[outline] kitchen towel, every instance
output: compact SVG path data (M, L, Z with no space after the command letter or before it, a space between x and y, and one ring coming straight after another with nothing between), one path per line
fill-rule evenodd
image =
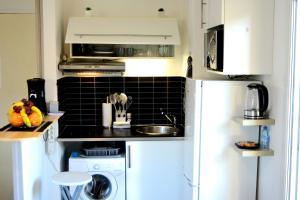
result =
M110 103L102 103L102 126L106 128L107 128L111 127L112 121L112 104Z

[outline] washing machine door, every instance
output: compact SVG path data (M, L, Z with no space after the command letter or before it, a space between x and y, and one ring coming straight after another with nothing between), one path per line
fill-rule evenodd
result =
M112 200L115 198L118 188L118 186L115 178L111 173L107 172L89 172L89 173L92 177L92 181L85 186L82 193L87 198L85 199L96 200Z

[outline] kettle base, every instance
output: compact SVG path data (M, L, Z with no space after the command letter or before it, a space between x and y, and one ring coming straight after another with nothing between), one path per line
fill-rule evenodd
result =
M244 118L247 119L265 119L268 117L264 116L248 116L244 115Z
M264 111L263 113L257 110L244 110L244 118L247 119L266 119L267 117Z

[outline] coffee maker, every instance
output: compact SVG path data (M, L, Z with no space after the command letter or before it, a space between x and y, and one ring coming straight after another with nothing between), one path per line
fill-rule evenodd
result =
M45 80L40 78L32 78L34 79L29 79L27 80L28 90L28 99L33 102L35 106L39 108L44 115L48 114L47 113L47 110L45 98Z

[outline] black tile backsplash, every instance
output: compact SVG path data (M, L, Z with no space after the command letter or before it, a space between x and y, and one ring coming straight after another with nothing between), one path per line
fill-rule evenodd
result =
M170 113L177 116L177 124L184 124L184 112L183 103L185 87L185 78L181 77L65 77L57 80L58 92L58 98L60 110L65 111L64 117L60 120L60 124L67 125L102 125L102 103L106 101L106 97L115 92L121 93L122 92L128 96L132 96L133 102L128 111L132 113L132 124L167 124L169 123L164 116L162 116L159 109L163 108L166 113Z

